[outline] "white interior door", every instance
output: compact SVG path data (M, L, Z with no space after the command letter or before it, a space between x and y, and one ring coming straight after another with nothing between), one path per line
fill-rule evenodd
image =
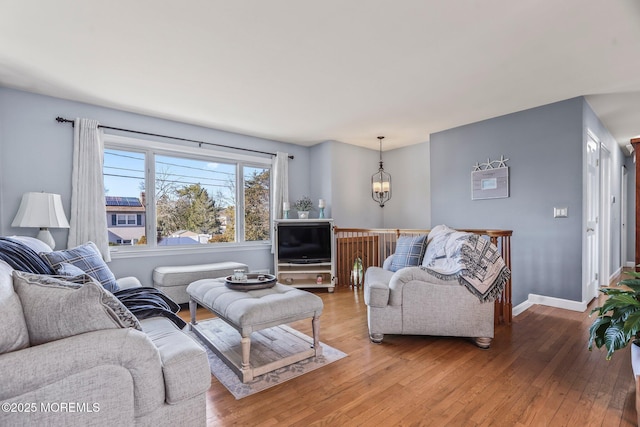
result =
M608 286L611 272L611 221L613 204L611 194L611 181L610 166L611 156L609 151L603 144L600 147L600 206L600 214L598 223L600 234L600 251L599 286Z
M588 137L586 145L587 179L586 198L585 237L585 268L583 280L584 285L583 290L583 295L584 299L587 303L597 296L598 291L599 249L599 231L598 227L600 206L600 181L599 168L600 144L591 133L588 133Z

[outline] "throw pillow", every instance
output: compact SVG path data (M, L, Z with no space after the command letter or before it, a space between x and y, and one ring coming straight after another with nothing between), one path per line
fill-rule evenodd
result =
M141 329L140 324L130 311L114 296L97 283L93 281L84 284L73 283L50 276L13 271L13 285L23 305L24 317L28 331L31 345L36 345L96 330L132 327Z
M109 307L117 317L123 327L131 327L140 330L142 330L137 317L113 294L102 287L98 281L92 277L78 269L79 274L72 276L41 276L59 280L58 284L77 288L81 285L91 283L99 288L102 293L102 303Z
M420 265L425 252L427 235L419 235L415 236L400 236L396 243L396 248L389 270L395 272L402 268Z
M18 350L29 346L29 339L28 332L24 317L22 305L18 296L14 291L12 276L13 268L0 259L0 325L3 325L0 329L0 354Z
M24 244L37 253L46 252L50 252L53 250L47 244L40 240L36 238L28 236L9 236L12 240L16 240Z
M56 272L62 263L68 263L75 266L101 283L104 288L113 293L119 290L115 277L103 259L99 251L93 242L89 242L85 244L71 249L39 254Z
M84 275L86 273L81 269L72 264L65 262L61 262L56 269L56 274L63 276L67 276L71 277Z

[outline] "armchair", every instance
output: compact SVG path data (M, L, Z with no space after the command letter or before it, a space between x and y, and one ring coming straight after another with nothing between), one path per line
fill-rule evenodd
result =
M436 226L427 236L401 237L398 241L395 254L385 260L382 267L369 267L365 272L364 294L367 311L370 340L376 343L381 343L385 334L401 334L469 337L481 348L489 348L494 335L494 306L492 302L500 293L511 275L496 247L488 241L474 234L456 231L445 226Z
M481 348L488 348L494 335L494 306L490 303L482 303L465 288L454 281L443 281L435 279L419 267L406 267L394 273L381 267L369 267L365 274L364 294L367 311L369 331L371 342L381 343L385 334L423 335L469 337Z

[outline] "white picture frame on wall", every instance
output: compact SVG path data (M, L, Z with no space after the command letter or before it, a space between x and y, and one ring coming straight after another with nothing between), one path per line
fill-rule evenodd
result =
M500 167L481 170L472 171L472 200L477 200L503 198L509 197L509 167Z

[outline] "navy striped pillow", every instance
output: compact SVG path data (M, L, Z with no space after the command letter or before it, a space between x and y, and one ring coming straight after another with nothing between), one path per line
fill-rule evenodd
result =
M50 267L56 270L64 263L70 263L98 281L107 290L111 292L115 292L119 290L115 277L107 265L103 260L99 251L93 242L89 242L85 244L71 249L42 253L39 255L48 263Z

